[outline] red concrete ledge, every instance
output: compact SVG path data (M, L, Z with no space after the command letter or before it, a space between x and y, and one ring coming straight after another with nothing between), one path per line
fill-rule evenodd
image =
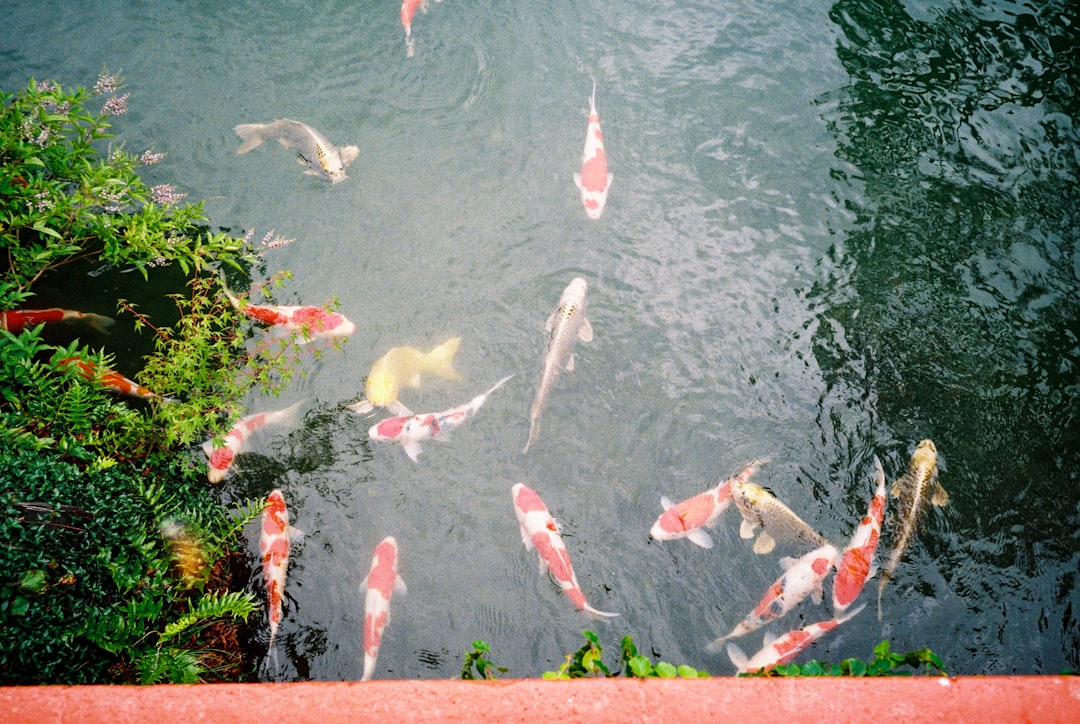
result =
M0 721L7 723L35 722L159 722L275 722L331 724L340 721L361 721L612 722L643 722L714 721L733 716L742 721L870 721L943 722L985 721L1080 722L1080 677L990 677L843 679L832 678L741 680L731 678L700 680L617 679L568 681L508 680L489 682L442 680L195 685L156 686L14 687L0 688Z

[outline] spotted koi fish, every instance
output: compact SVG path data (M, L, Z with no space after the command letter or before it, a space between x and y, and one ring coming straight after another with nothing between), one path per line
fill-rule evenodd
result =
M573 350L577 341L590 342L593 338L593 330L586 316L587 284L584 279L576 276L563 291L557 309L548 318L545 328L548 335L541 371L541 378L530 413L530 432L522 454L537 440L539 433L539 420L547 399L562 371L572 371L575 365Z
M764 461L756 461L749 464L735 477L723 480L715 488L675 504L666 497L661 497L661 504L665 512L658 518L650 531L650 536L657 540L665 541L686 538L697 545L707 549L713 547L713 540L703 528L715 526L721 515L732 503L731 485L733 481L747 481Z
M276 139L284 147L297 149L301 162L309 167L304 173L328 178L334 185L346 179L345 168L359 156L359 149L355 146L347 146L339 150L320 133L306 124L293 120L281 118L266 124L242 124L235 126L234 130L242 140L242 144L237 151L238 155L245 154L262 144L267 139Z
M583 610L594 616L611 617L620 614L598 611L589 605L574 573L567 550L560 536L560 528L551 516L543 501L536 492L521 483L516 483L511 490L523 541L527 550L536 549L539 555L540 571L549 573L578 610Z
M876 481L875 492L867 511L838 561L832 589L832 604L834 613L840 614L854 602L861 592L871 574L873 559L878 545L886 507L886 483L883 469L880 461L875 455Z
M370 681L374 671L383 633L390 620L390 605L392 594L396 592L403 595L408 591L397 570L398 550L395 538L387 537L376 547L369 573L360 586L362 593L366 588L364 627L363 633L364 665L361 681Z
M282 493L278 488L269 494L264 508L259 546L264 584L266 588L270 634L268 649L272 651L274 642L283 614L283 600L292 538L302 536L302 532L292 527L289 522L289 513Z
M772 640L766 636L765 645L753 656L748 659L745 653L733 642L728 643L727 652L732 662L737 668L737 673L755 673L789 663L799 654L820 638L857 614L864 608L865 604L840 617L812 624L790 632Z
M238 298L229 291L225 290L226 295L234 307L253 319L298 334L300 343L304 344L315 339L352 335L356 329L356 325L342 315L320 307L298 306L259 305L249 303Z
M143 399L160 398L155 393L113 370L105 368L100 368L92 361L73 356L62 360L58 363L62 368L71 365L75 365L80 376L89 381L95 381L113 392ZM171 398L161 398L167 400Z
M243 448L250 435L267 425L278 424L291 421L303 400L283 410L253 414L241 418L233 428L225 435L223 445L215 448L212 440L205 441L202 448L209 458L208 478L211 483L219 483L232 467L235 457Z
M590 102L590 110L588 119L586 140L583 153L581 172L574 174L574 180L580 192L587 217L594 220L599 219L603 212L610 186L614 175L608 172L599 117L595 105L595 95L596 85L594 81Z
M510 375L500 380L485 393L477 396L467 403L442 412L394 417L383 420L369 429L369 437L375 441L401 444L405 452L414 462L418 462L418 456L423 452L420 442L446 435L472 418L486 401L488 396L514 376Z
M716 651L724 641L753 631L768 623L784 616L809 595L819 604L823 597L822 583L831 570L838 555L837 549L829 543L795 560L791 558L781 559L781 564L785 569L785 573L773 583L753 611L744 618L730 633L714 640L709 646L709 650Z

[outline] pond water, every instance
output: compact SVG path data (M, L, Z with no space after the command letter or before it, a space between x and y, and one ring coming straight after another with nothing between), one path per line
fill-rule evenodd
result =
M128 150L168 152L144 177L203 199L214 226L295 238L252 272L256 283L285 268L295 274L278 303L322 304L333 296L358 329L341 351L311 358L281 400L251 399L252 411L308 401L300 424L257 437L222 490L227 502L281 488L305 540L293 549L277 666L259 667L265 680L358 679L362 671L360 582L382 537L396 536L407 596L394 598L376 678L455 678L472 641L483 638L512 677L539 676L581 645L583 628L595 629L612 656L626 633L653 657L729 675L735 667L704 645L742 620L780 572L778 553L755 556L732 507L713 531L714 548L648 539L663 494L678 501L703 491L755 458L769 458L755 478L841 547L868 506L875 454L891 482L902 473L919 439L934 439L951 505L930 513L885 591L881 624L872 610L876 581L863 594L871 606L807 652L816 659L866 658L884 637L899 651L930 646L952 673L1055 673L1080 666L1080 388L1079 4L1068 2L825 0L562 2L445 0L412 21L415 55L409 59L395 1L5 3L0 88L13 93L32 77L90 87L103 67L123 75L129 110L114 126ZM367 437L378 417L351 413L372 363L393 346L429 347L460 335L459 381L433 380L401 397L416 412L463 404L507 374L516 374L448 443L427 443L418 462ZM594 340L577 345L576 368L560 380L543 415L539 441L523 456L549 314L574 276L586 278ZM622 616L600 623L576 611L522 545L509 490L517 481L537 490L557 520L589 603ZM361 153L340 185L303 174L290 153L273 142L239 157L235 124L298 119ZM587 220L572 175L579 170L593 81L613 183L602 219ZM769 630L778 633L831 617L830 607L807 601ZM120 332L106 343L125 373L136 374L140 341ZM99 288L80 282L106 306L144 282L132 273ZM738 641L750 654L762 644L760 630ZM888 516L881 555L896 530Z

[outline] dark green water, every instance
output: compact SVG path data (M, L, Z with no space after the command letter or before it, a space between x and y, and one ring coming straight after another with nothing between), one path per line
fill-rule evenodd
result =
M643 652L724 675L734 668L704 645L743 618L780 572L776 555L756 556L740 538L734 509L722 519L711 550L647 539L662 495L686 499L755 458L770 458L757 479L841 547L866 508L874 453L897 478L919 439L936 441L951 505L929 516L885 593L883 623L867 610L814 647L817 659L866 658L883 637L898 651L930 646L953 673L1053 673L1080 666L1080 480L1077 366L1080 362L1080 131L1080 10L1067 2L709 2L547 3L444 0L412 23L417 55L407 59L395 2L5 3L9 29L0 40L0 87L15 91L31 76L90 86L103 66L122 73L131 96L115 130L135 153L151 147L169 154L146 178L205 199L213 224L263 234L272 229L297 241L267 256L258 278L289 268L296 276L280 303L320 303L334 294L359 329L342 352L304 361L306 372L280 403L253 399L252 410L310 400L302 425L258 438L223 491L228 499L283 489L305 539L292 558L279 672L264 668L266 679L357 679L362 668L360 582L379 539L396 536L409 596L396 600L376 677L454 677L472 640L484 638L513 677L555 669L589 626L611 650L629 633ZM508 373L517 375L447 444L427 443L419 464L366 438L372 422L342 408L357 397L372 363L394 345L429 347L454 333L464 339L456 362L464 380L429 384L402 399L417 412L462 404ZM561 381L544 416L540 443L522 457L547 317L571 277L588 279L594 343L578 345L577 369ZM604 624L577 614L521 545L509 490L519 480L540 492L558 521L589 603L623 616ZM233 126L283 116L301 120L362 153L339 186L303 175L287 151L271 144L239 158ZM586 221L575 187L593 79L613 183L603 219ZM77 296L101 303L145 292L133 273L79 282ZM777 634L831 615L808 601L771 629ZM119 333L105 342L134 375L139 342ZM751 653L762 641L757 632L738 642Z

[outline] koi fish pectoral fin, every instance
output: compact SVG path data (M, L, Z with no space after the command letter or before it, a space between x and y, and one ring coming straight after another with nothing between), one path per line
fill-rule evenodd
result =
M422 455L422 447L418 442L414 441L403 442L402 447L409 457L409 458L418 463L418 458L421 453Z
M575 184L579 190L583 190L582 178L580 174L575 172L573 176Z
M388 404L387 409L394 415L400 417L413 417L413 412L398 400L395 400Z
M394 587L394 593L400 595L406 595L408 591L407 592L407 587L400 575L395 578Z
M769 553L775 548L776 542L769 534L763 531L759 536L753 547L754 553L761 555Z
M367 400L365 399L360 401L346 405L347 408L359 414L366 414L371 412L374 410L374 406Z
M948 494L940 484L935 480L931 501L934 506L943 507L947 505L949 501L949 497Z
M753 538L756 525L752 522L744 518L740 526L740 537L744 539Z
M711 549L713 546L713 541L710 535L702 529L698 528L689 532L686 537L693 543L705 549Z
M569 372L573 372L575 365L575 357L572 353L568 358L565 366L565 370Z
M811 597L814 603L819 604L823 601L823 587L819 584L811 593Z
M343 165L347 166L353 162L359 155L359 151L358 147L349 145L339 150L340 155Z
M593 341L593 330L587 318L585 318L578 334L580 340L587 343Z

